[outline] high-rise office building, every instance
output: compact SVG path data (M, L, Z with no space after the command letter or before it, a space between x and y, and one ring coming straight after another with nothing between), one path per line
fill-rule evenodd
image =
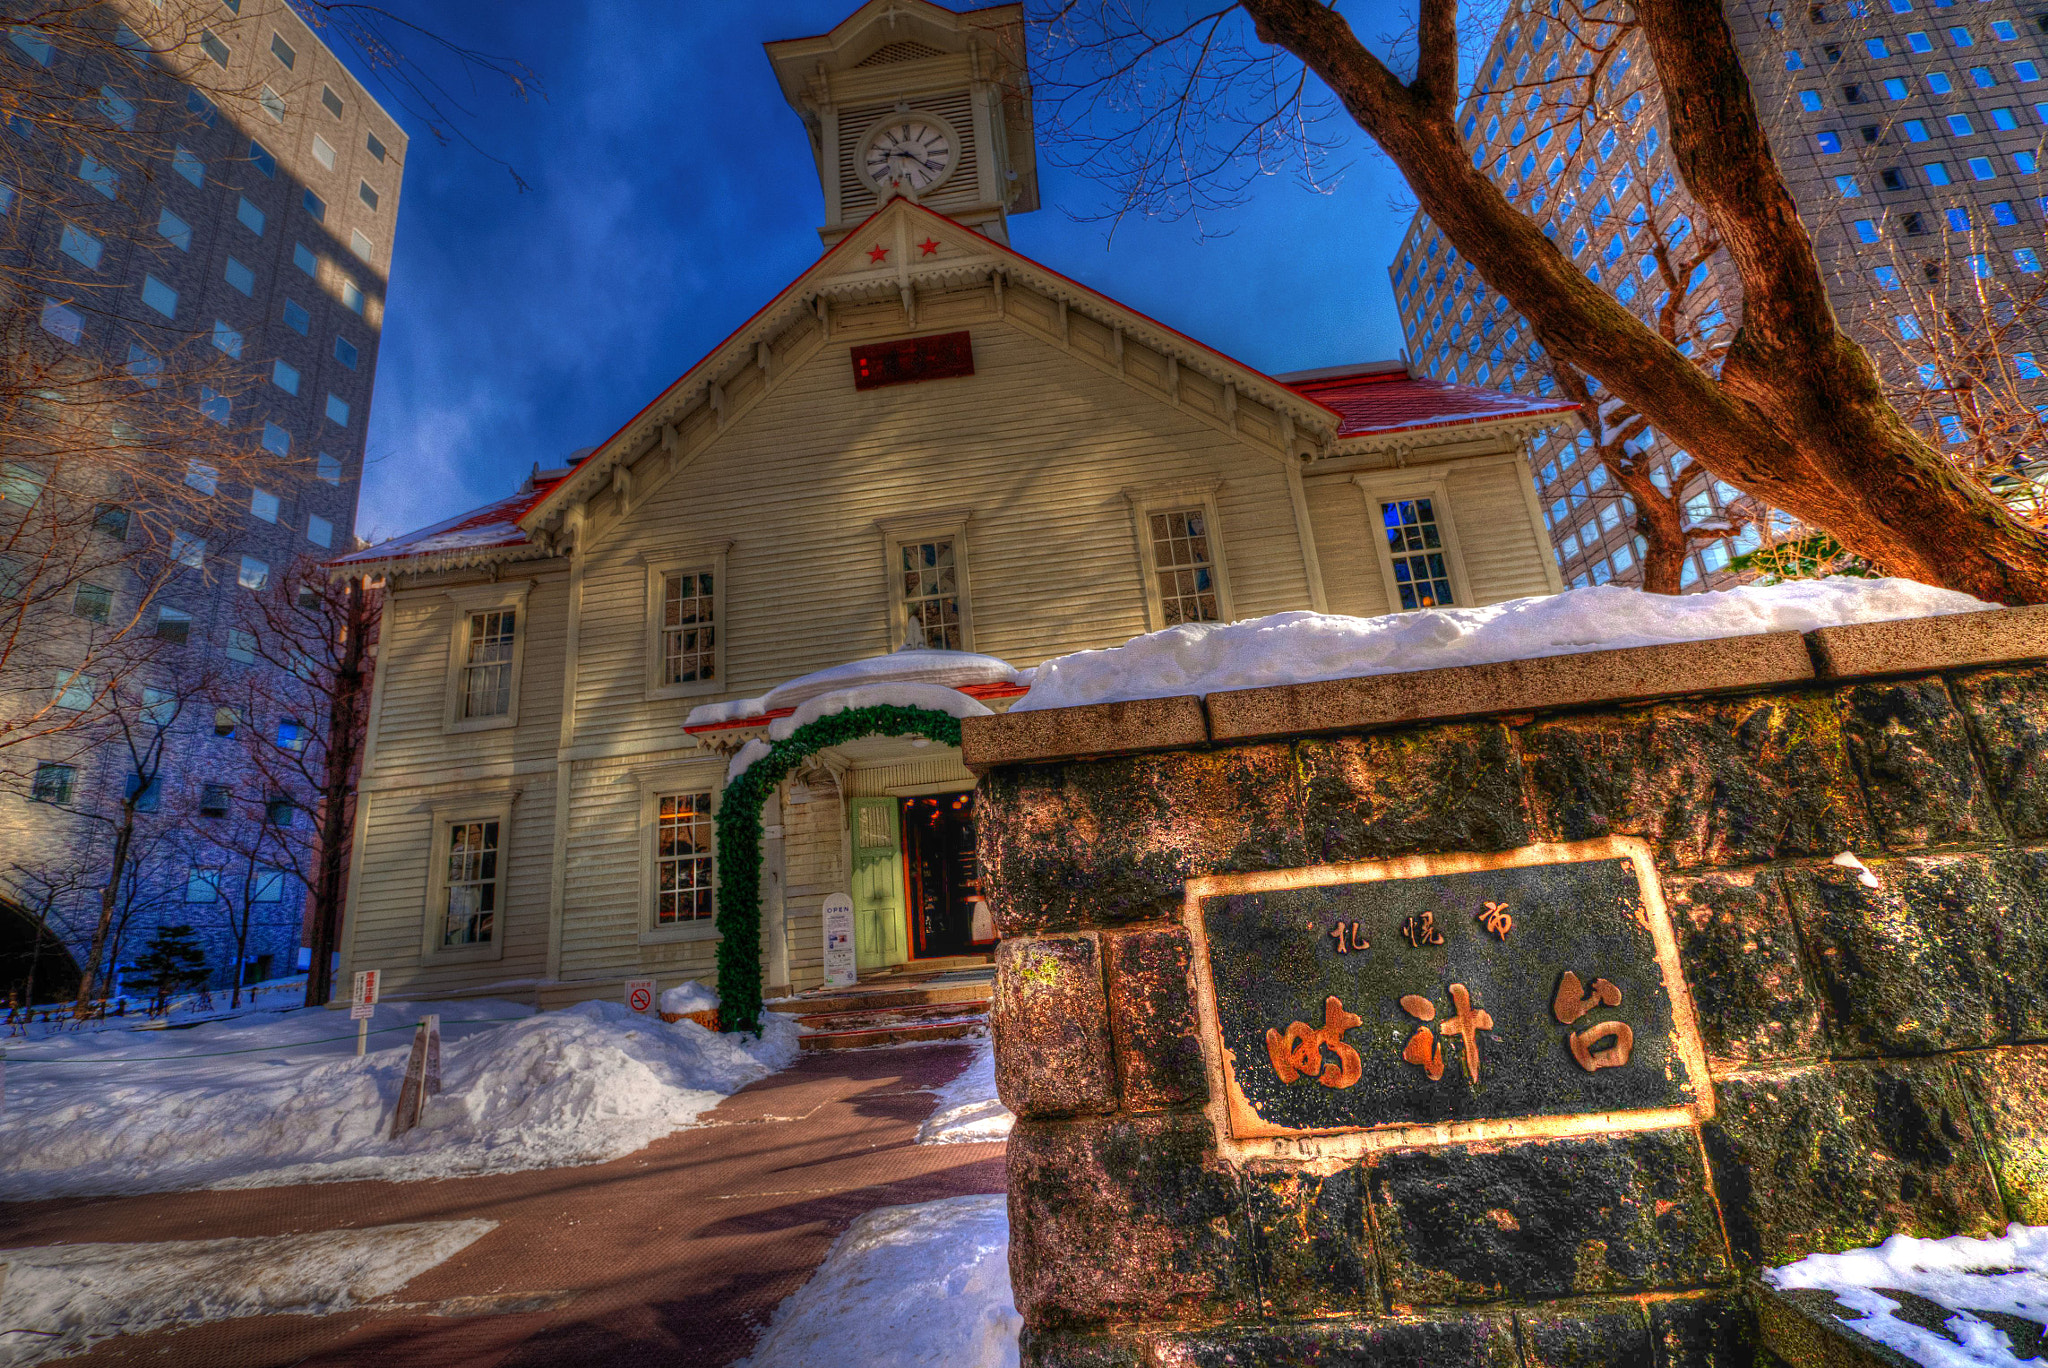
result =
M352 548L364 446L408 136L285 0L113 0L102 17L114 47L18 24L0 34L11 89L100 90L90 113L122 131L122 158L103 161L24 117L10 120L23 186L0 186L6 246L25 267L12 277L46 298L26 301L41 347L146 367L179 349L230 369L236 383L200 391L194 406L231 460L194 459L186 481L210 497L212 535L173 548L184 569L147 587L110 575L88 609L119 622L134 617L158 646L157 665L215 679L226 695L267 667L251 651L240 600L278 581L299 558L328 559ZM291 970L305 890L289 868L260 869L244 896L259 905L239 964L230 962L222 905L236 898L220 850L251 845L228 830L236 822L312 819L256 795L232 708L187 704L165 737L162 776L143 802L158 833L149 859L127 871L140 925L128 929L122 957L133 958L152 924L190 922L207 942L216 983ZM0 924L0 958L37 891L38 872L60 865L121 802L133 769L121 755L12 756L14 767L37 766L34 782L0 798ZM82 960L98 889L70 887L49 912L72 954ZM244 718L286 746L319 719ZM88 232L79 205L132 231Z
M2007 0L1852 0L1793 6L1781 0L1730 0L1725 9L1777 160L1815 244L1837 315L1874 356L1898 404L1938 444L1969 442L1973 399L1929 333L1993 318L2005 391L2024 405L2041 373L2033 362L2047 186L2037 174L2048 107L2048 21ZM1660 240L1673 260L1689 262L1710 230L1672 168L1662 93L1641 34L1550 0L1518 0L1499 29L1458 119L1474 159L1588 276L1653 324L1670 295L1650 244ZM1525 324L1418 212L1389 271L1415 366L1442 378L1549 395L1555 383ZM1540 444L1531 464L1567 583L1641 582L1641 547L1628 503L1610 484L1588 434L1557 434ZM1683 573L1689 590L1728 583L1730 559L1758 545L1763 518L1791 526L1697 467L1679 475L1688 519L1706 528L1723 521L1739 530L1696 547ZM1684 347L1711 347L1740 322L1741 291L1724 252L1696 265L1678 290ZM1653 429L1628 444L1667 490L1681 453Z

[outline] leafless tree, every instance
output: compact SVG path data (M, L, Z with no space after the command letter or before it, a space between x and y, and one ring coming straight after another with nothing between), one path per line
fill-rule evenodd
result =
M1774 159L1720 0L1561 0L1554 17L1531 6L1530 22L1562 24L1570 38L1549 81L1563 110L1583 109L1629 78L1620 60L1639 37L1663 91L1675 168L1740 283L1740 319L1716 372L1703 367L1587 277L1503 191L1457 129L1461 33L1455 0L1420 0L1413 27L1377 51L1323 0L1246 0L1190 16L1135 0L1050 0L1038 13L1040 87L1057 111L1088 104L1075 159L1105 181L1113 208L1198 208L1242 189L1285 157L1311 173L1328 159L1315 116L1333 101L1401 170L1424 213L1526 320L1550 357L1601 384L1722 480L1820 529L1893 572L2007 603L2048 599L2048 539L1963 475L1888 400L1873 358L1836 322L1820 262Z

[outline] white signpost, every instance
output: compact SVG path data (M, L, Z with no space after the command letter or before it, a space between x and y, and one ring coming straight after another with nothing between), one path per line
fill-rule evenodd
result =
M358 1023L358 1040L357 1057L365 1056L369 1021L373 1014L379 993L380 971L376 970L357 971L354 977L350 1017Z
M854 908L852 898L846 893L834 893L826 899L822 908L825 937L824 969L826 985L834 987L847 987L857 982L856 950L854 940Z
M625 996L626 1004L633 1012L645 1015L653 1012L656 996L656 980L649 978L633 978L625 981Z

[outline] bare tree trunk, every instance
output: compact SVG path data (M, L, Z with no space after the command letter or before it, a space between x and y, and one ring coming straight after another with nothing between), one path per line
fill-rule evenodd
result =
M1455 0L1423 0L1417 78L1404 86L1363 46L1342 16L1319 0L1242 0L1262 39L1295 53L1324 81L1403 172L1423 211L1529 322L1546 351L1595 377L1712 472L1758 498L1820 528L1892 572L2006 603L2048 601L2048 538L2025 526L1920 438L1886 399L1870 358L1837 327L1817 257L1769 149L1719 0L1638 0L1637 13L1664 85L1677 167L1741 276L1745 312L1717 382L1580 272L1471 160L1453 122L1458 83Z
M322 793L319 867L313 906L310 969L306 993L307 1006L325 1006L333 992L333 956L340 934L346 870L344 859L349 839L349 799L355 780L360 747L358 717L364 677L364 655L368 616L362 579L348 581L345 619L346 644L330 695L325 780Z
M83 967L78 993L73 1006L74 1016L83 1017L97 985L99 964L105 951L133 835L136 805L149 787L144 783L124 799L116 835L108 882L101 891L100 912L87 963Z

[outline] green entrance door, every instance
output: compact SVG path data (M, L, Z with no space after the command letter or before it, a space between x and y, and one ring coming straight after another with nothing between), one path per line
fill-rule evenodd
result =
M857 968L863 972L903 963L907 958L899 800L893 797L850 799L849 804L853 857L851 894L854 904Z

